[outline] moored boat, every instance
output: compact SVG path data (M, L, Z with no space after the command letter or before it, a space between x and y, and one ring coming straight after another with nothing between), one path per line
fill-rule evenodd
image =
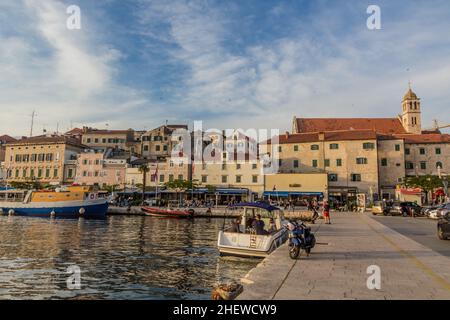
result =
M70 186L54 189L56 190L23 190L17 189L0 191L0 213L11 215L39 217L72 218L84 217L87 218L105 218L108 207L107 199L103 197L99 197L98 192L92 191L88 186Z
M237 209L242 210L242 217L240 223L232 228L219 231L217 245L221 255L229 255L245 257L253 257L262 258L267 256L286 241L288 236L286 226L288 221L284 219L283 212L278 208L264 203L253 202L255 203L243 203L233 206ZM254 221L259 215L264 224L265 228L255 229Z
M142 207L141 209L146 215L159 217L180 218L193 218L194 214L194 210L191 209L187 210L177 210L160 208L152 207Z

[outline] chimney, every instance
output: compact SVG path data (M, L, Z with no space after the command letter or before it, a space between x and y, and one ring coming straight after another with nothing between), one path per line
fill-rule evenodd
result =
M289 131L286 131L285 134L286 139L290 138L289 137Z
M325 133L323 132L319 132L318 136L319 140L320 141L324 141L325 139Z

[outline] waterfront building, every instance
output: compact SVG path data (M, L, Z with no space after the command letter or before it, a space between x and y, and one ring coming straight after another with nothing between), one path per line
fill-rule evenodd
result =
M143 174L139 167L144 165L148 167L148 171L146 174L146 183L147 187L160 187L160 188L164 187L165 183L177 180L189 181L191 178L190 173L191 173L189 157L176 157L170 158L168 157L163 159L138 159L131 161L126 170L126 187L132 189L139 186L140 188L143 184Z
M112 149L116 149L125 150L133 154L137 153L135 149L135 132L133 129L123 130L111 130L107 129L103 130L86 127L83 127L82 139L82 143L88 146L93 149L105 150L109 148Z
M96 185L103 188L110 186L122 189L125 185L126 171L130 157L129 159L129 153L122 150L108 148L106 149L90 149L84 150L77 156L76 165L77 166L76 173L75 183L81 185Z
M17 141L16 139L8 135L4 135L0 136L0 182L4 181L6 177L7 172L4 161L5 160L6 148L6 144L12 142Z
M52 135L43 135L27 138L23 138L19 140L7 143L6 148L4 166L7 171L6 181L11 182L38 182L44 184L56 184L72 183L75 176L77 154L86 148L78 140L64 136Z
M438 128L425 131L422 127L420 98L409 88L401 102L401 114L394 118L293 118L291 137L287 138L280 137L281 143L288 146L280 145L280 162L286 164L281 166L281 170L310 170L307 165L301 166L303 162L314 168L320 168L328 173L329 181L330 195L341 196L346 196L350 193L364 193L370 197L394 198L397 186L403 183L405 176L430 174L435 175L440 171L448 173L450 169L450 135L441 133ZM318 136L323 136L325 145L321 148L320 142L313 147L314 141L321 142ZM299 151L295 154L293 148ZM307 153L308 143L310 148Z
M177 134L177 130L184 132L189 129L187 125L168 124L150 130L141 135L141 141L141 152L143 157L148 159L152 159L168 157L172 154L172 150L176 150L178 144L182 141L182 137Z

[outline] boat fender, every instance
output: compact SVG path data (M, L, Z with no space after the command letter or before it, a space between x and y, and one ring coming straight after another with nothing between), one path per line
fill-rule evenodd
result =
M84 208L80 208L79 210L79 214L82 215L85 213L85 209Z
M55 213L56 214L54 210L53 209L50 213L51 218L52 217L55 217Z
M9 215L14 215L15 211L12 209L11 208L8 212Z

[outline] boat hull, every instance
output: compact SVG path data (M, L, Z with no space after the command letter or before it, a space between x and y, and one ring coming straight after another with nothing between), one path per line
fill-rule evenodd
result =
M192 218L194 214L192 214L187 211L167 210L155 208L145 207L141 208L141 209L146 215L151 216L159 217L178 218Z
M220 231L218 239L218 247L220 255L224 256L226 255L230 256L262 258L266 257L283 244L287 239L287 231L281 230L275 234L267 236L261 235L256 236L261 244L256 247L251 247L245 243L249 240L241 238L248 238L252 235L246 234L238 233L231 233ZM235 240L231 243L225 244L226 240L225 238L229 238L240 237L242 241L246 244L239 244L240 240Z
M0 213L19 216L42 217L69 218L77 218L81 217L88 218L96 218L100 219L106 217L108 206L107 200L93 200L91 201L72 201L48 203L29 203L25 204L21 203L0 203Z

